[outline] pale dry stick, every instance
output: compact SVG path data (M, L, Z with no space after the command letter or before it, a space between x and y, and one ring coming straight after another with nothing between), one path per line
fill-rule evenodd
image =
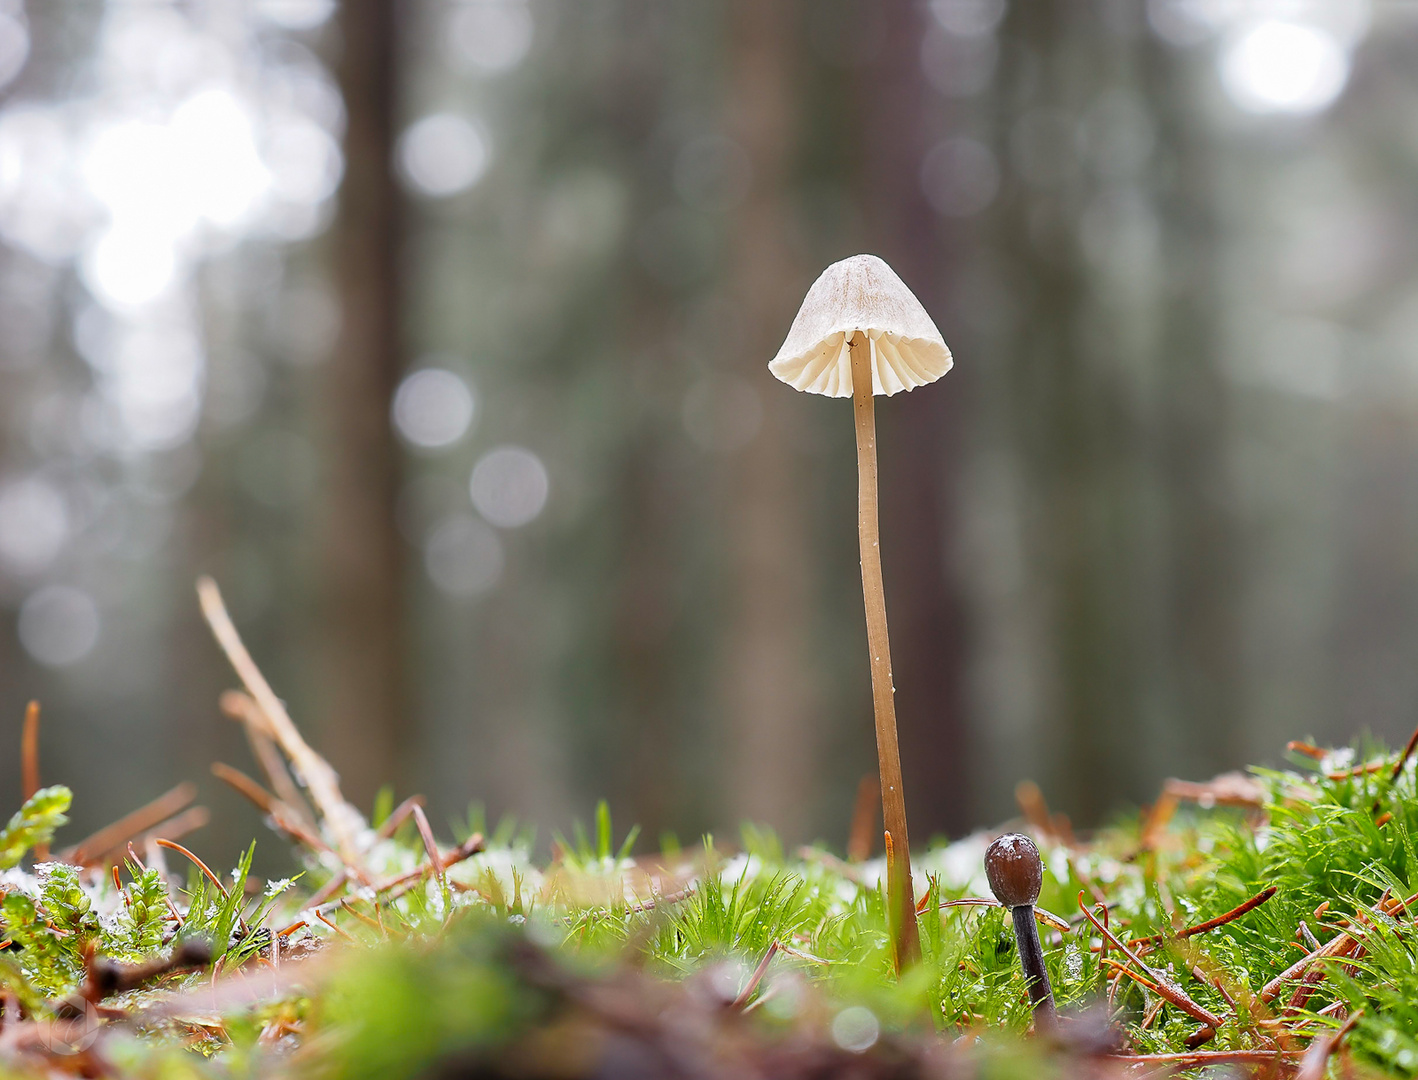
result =
M694 893L693 887L686 887L673 892L657 894L652 893L651 898L628 905L626 909L628 913L641 913L653 910L659 907L680 902Z
M1157 992L1184 1012L1210 1027L1219 1028L1224 1024L1224 1020L1197 1003L1179 987L1172 984L1161 974L1147 965L1118 938L1089 912L1084 903L1084 893L1080 890L1078 898L1080 909L1091 924L1116 948L1152 980L1158 984Z
M858 521L861 565L869 651L884 828L893 840L887 891L898 972L920 960L920 947L911 882L910 849L894 705L894 691L880 551L878 512L878 481L871 345L866 333L854 331L849 342L859 474Z
M335 840L335 846L342 860L361 878L365 877L355 836L359 814L344 798L340 791L336 774L329 764L304 741L285 708L249 654L224 605L216 582L206 575L198 579L197 589L203 614L223 651L265 717L278 744L288 757L297 776L305 785Z
M275 794L300 816L303 821L313 825L314 817L307 802L290 776L284 760L276 746L271 728L256 702L246 693L236 690L223 691L218 706L227 716L241 724L253 754L265 773Z
M116 849L121 850L127 841L142 834L187 807L196 797L196 787L189 782L183 782L138 809L87 837L61 853L64 861L79 865L89 865Z

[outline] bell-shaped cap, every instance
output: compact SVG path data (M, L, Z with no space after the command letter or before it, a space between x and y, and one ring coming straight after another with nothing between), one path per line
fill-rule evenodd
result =
M890 395L932 382L952 368L952 356L938 329L912 292L883 260L873 255L858 255L830 265L810 288L777 356L768 364L771 374L798 390L837 397L853 396L849 341L854 331L864 331L870 340L874 395Z

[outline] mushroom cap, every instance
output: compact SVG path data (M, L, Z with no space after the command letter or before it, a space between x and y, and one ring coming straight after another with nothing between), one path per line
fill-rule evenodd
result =
M799 390L836 397L851 397L853 392L848 343L854 331L864 331L870 340L874 395L890 395L935 381L952 367L952 356L935 324L912 292L882 259L865 253L831 264L811 286L780 350L768 366L773 376Z
M984 859L986 874L991 890L1002 905L1008 908L1033 905L1037 899L1042 886L1043 874L1042 860L1035 844L1029 837L1016 833L1008 833L998 838L987 848Z

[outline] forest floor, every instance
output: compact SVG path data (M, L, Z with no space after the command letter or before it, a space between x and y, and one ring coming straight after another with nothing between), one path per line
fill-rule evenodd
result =
M507 822L490 831L476 814L450 843L436 839L418 799L382 798L368 822L342 798L328 764L304 742L236 638L213 591L203 605L245 685L222 703L245 726L267 784L220 765L213 771L258 803L308 868L296 881L254 882L249 849L230 874L216 874L177 841L196 820L187 786L51 857L48 847L72 796L64 787L39 788L33 708L22 753L28 799L0 835L0 1074L164 1077L1049 1077L1249 1074L1305 1077L1418 1076L1418 793L1412 749L1289 747L1293 768L1166 784L1154 805L1086 838L1049 813L1036 789L1022 788L1020 828L1035 839L1046 864L1037 917L1061 1023L1036 1033L1008 915L991 899L983 874L984 834L915 853L921 960L898 976L884 911L884 859L862 858L863 821L846 858L819 845L785 852L770 833L748 829L739 841L635 856L633 834L617 840L604 805L590 831L554 839L550 861L534 860L530 835Z

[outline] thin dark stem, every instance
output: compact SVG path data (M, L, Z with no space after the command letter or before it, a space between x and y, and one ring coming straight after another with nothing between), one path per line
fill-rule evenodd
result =
M1042 1032L1052 1029L1056 1019L1056 1013L1040 940L1038 934L1032 904L1011 908L1017 945L1035 1019L1036 1030Z

